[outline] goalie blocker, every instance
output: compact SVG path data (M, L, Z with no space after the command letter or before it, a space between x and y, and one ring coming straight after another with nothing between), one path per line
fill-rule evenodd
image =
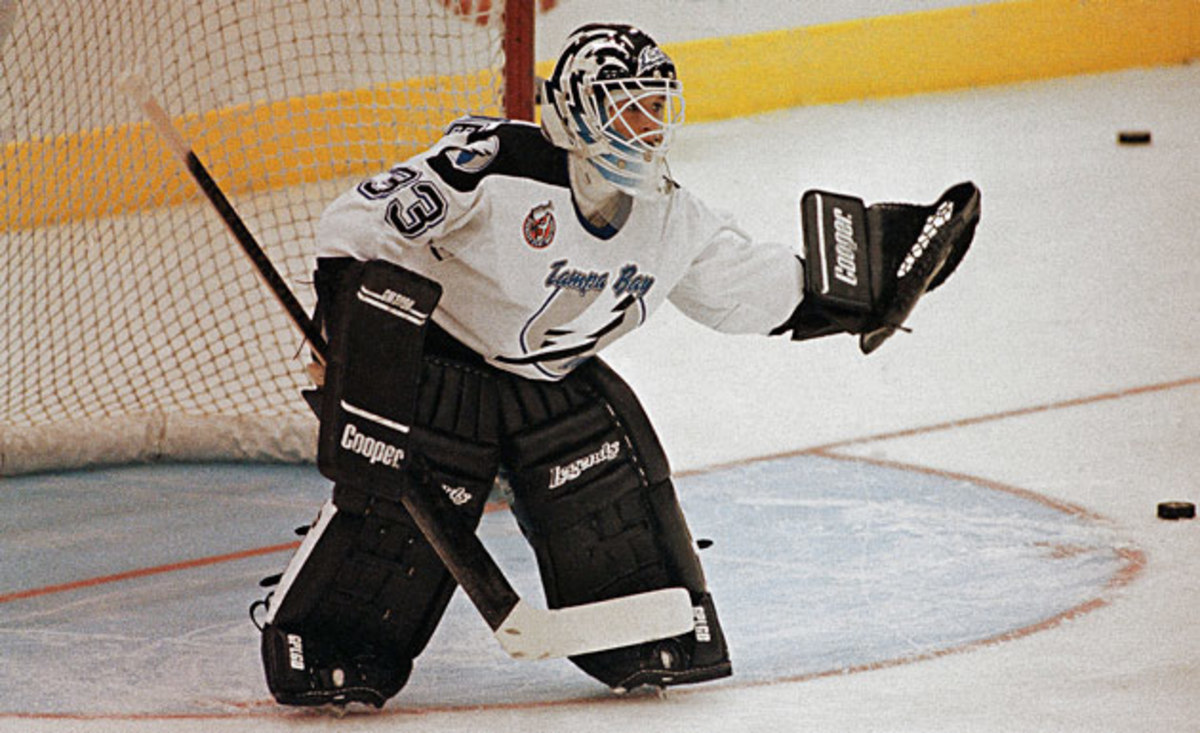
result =
M318 444L318 467L331 480L382 486L396 485L403 468L416 401L425 326L442 293L440 284L385 261L348 264L349 269L360 271L337 293L336 320L329 361L326 370Z
M786 323L773 333L791 332L793 341L846 332L859 335L861 352L869 355L902 326L920 298L946 280L954 271L970 246L980 215L980 192L974 184L966 181L947 190L934 204L926 206L907 204L878 204L867 207L860 198L822 191L808 191L802 196L801 205L806 282L803 300Z

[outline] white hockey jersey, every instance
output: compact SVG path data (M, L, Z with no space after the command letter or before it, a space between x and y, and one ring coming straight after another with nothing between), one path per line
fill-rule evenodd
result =
M466 117L454 123L434 147L362 183L332 202L317 228L317 256L388 260L442 283L444 293L432 320L495 366L533 379L554 380L639 325L667 298L690 318L722 332L765 333L785 322L802 297L803 266L789 246L755 243L731 222L714 214L690 193L677 187L658 199L637 198L620 230L599 230L577 214L568 177L567 152L550 145L535 124Z

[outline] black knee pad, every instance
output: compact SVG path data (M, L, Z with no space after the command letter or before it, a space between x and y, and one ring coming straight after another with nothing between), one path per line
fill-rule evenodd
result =
M392 647L414 659L424 648L442 616L457 584L403 506L369 487L340 484L335 487L333 502L345 513L362 523L355 542L321 602L321 614L329 624L357 629L356 633L372 638L385 638ZM448 505L467 527L475 528L480 521L495 474L497 448L448 438L415 427L410 440L412 464L408 472L413 490L423 492Z
M582 367L561 389L590 396L587 402L511 436L508 450L514 481L514 513L537 556L549 606L569 606L679 585L690 590L698 624L695 632L679 637L571 658L581 669L612 687L625 690L644 684L663 686L713 679L731 674L727 649L688 527L669 478L669 466L657 438L639 403L625 384L602 363Z

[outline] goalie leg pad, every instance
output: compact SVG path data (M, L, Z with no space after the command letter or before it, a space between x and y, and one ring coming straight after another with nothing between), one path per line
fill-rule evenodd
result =
M540 388L556 390L565 409L513 434L507 455L511 462L515 515L536 553L548 603L554 609L680 585L690 590L698 623L694 632L682 636L571 658L578 667L611 687L626 690L643 684L661 686L695 682L728 676L731 672L727 649L692 539L669 477L667 459L642 408L629 388L598 359L592 359L561 383Z
M424 649L446 609L457 584L402 506L369 489L339 483L297 552L269 602L270 611L263 629L262 652L269 690L281 704L314 705L354 701L380 705L403 687L413 661ZM473 529L479 523L495 473L498 447L457 441L417 427L412 440L415 483L409 490L431 492Z
M403 471L389 473L390 483L340 482L303 541L271 599L261 644L268 685L276 699L283 704L310 705L355 701L380 705L404 686L414 658L422 652L444 612L457 584L399 502L390 498L404 491L424 491L438 500L473 529L479 522L499 464L499 450L492 389L483 373L435 358L426 358L420 371L422 392L436 392L440 399L418 403L408 437Z

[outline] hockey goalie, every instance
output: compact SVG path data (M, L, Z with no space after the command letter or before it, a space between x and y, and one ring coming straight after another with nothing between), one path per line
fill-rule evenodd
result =
M854 334L867 354L898 330L920 298L946 280L964 258L979 219L980 193L972 183L955 184L931 204L867 204L855 196L815 190L802 195L799 246L757 242L671 179L665 160L684 113L682 90L672 60L647 34L624 24L589 24L573 32L543 88L541 125L490 118L459 118L433 147L362 182L331 203L317 227L315 278L317 317L333 353L320 387L320 468L333 482L333 491L269 599L262 627L262 655L269 689L281 705L317 705L359 702L380 706L401 690L445 610L456 584L397 497L416 491L472 532L498 474L509 481L513 514L535 554L549 609L564 608L666 588L686 588L696 625L685 634L572 656L577 668L615 690L698 683L731 675L730 659L718 612L673 487L670 467L654 429L630 387L597 354L644 322L665 301L712 330L805 338Z

